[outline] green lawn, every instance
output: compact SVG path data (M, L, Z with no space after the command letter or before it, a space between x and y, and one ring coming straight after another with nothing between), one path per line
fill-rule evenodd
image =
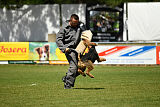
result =
M12 65L0 65L0 107L76 107L74 106L83 107L160 107L160 66L150 66L144 67L140 66L136 67L126 66L96 66L92 73L96 77L93 79L86 77L81 76L77 77L74 89L70 89L68 90L64 89L63 84L61 80L62 76L64 76L69 66L57 65Z

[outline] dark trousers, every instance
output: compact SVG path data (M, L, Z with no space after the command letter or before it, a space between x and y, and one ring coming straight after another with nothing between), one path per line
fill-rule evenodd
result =
M78 75L79 75L78 70L78 53L74 51L72 51L68 53L65 53L67 59L69 63L69 68L67 73L66 74L66 78L65 82L68 83L73 87L74 87L75 80Z

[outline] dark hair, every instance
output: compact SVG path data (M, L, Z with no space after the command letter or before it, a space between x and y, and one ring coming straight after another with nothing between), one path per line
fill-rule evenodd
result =
M75 20L79 20L79 16L75 14L72 14L70 18L70 19L74 18Z

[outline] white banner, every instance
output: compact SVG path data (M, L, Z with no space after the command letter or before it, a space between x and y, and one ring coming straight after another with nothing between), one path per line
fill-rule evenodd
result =
M106 61L100 63L99 64L152 64L156 64L156 46L97 46L96 49L99 54L100 57L102 57L106 58ZM95 64L98 64L98 63L96 61Z
M160 2L155 2L157 3L128 3L128 37L130 41L135 40L160 40Z
M0 64L8 64L8 61L0 61Z

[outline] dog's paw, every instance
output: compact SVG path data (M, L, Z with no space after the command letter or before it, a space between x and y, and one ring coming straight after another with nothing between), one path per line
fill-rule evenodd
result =
M91 45L96 46L97 46L97 43L93 43L93 41Z
M94 76L92 74L88 73L86 73L89 77L94 78Z
M106 61L106 59L101 57L97 60L99 62Z
M84 73L80 75L82 75L82 76L86 77L86 74Z

